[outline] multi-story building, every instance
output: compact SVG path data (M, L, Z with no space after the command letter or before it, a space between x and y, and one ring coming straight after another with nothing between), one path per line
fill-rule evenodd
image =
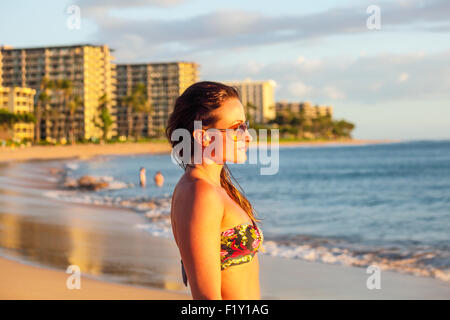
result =
M30 48L14 48L7 46L2 46L0 52L1 63L0 69L4 87L28 87L36 89L35 104L39 103L40 89L43 78L53 81L68 80L73 84L72 97L77 96L81 97L81 103L75 115L75 137L80 139L101 138L101 129L94 124L99 115L99 99L105 94L109 100L108 107L115 124L115 66L110 62L113 58L110 53L110 49L105 45L79 44L81 45ZM55 139L66 138L68 123L68 110L67 103L62 103L61 90L52 89L48 91L51 97L40 123L41 139ZM114 124L109 133L108 138L117 135L117 128Z
M265 81L252 81L248 79L240 82L236 81L228 81L223 83L237 88L240 94L241 102L246 109L248 104L252 105L256 108L247 110L246 111L255 123L266 123L270 120L274 119L276 115L274 96L274 89L276 85L275 81L271 80Z
M2 50L0 50L0 87L1 87L3 82L2 69L3 69L2 66Z
M169 62L167 63L123 64L117 64L117 93L118 111L117 115L118 127L118 135L127 137L131 134L128 130L128 123L127 106L122 102L124 97L130 96L136 86L140 83L145 86L148 100L151 108L151 113L144 115L144 125L142 129L141 136L151 136L161 134L162 130L166 127L169 115L173 110L176 98L183 93L186 88L198 81L199 75L198 64L191 62ZM137 114L132 111L131 115L136 120Z
M34 110L34 97L36 93L36 90L30 88L18 87L0 87L0 109L5 109L13 113L19 114L30 113L32 114ZM24 139L34 140L34 123L19 122L14 124L12 128L13 139L23 140Z
M311 119L316 118L322 116L328 116L332 117L333 111L333 106L313 106L309 101L303 102L291 102L281 101L276 103L276 112L279 113L287 112L291 112L295 114L302 114L305 119Z
M320 106L316 106L316 110L317 116L328 116L332 117L333 111L333 110L332 106L324 106L318 105Z

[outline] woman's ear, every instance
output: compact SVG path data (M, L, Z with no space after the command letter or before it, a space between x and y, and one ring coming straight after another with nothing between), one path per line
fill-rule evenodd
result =
M209 145L210 138L208 134L205 130L202 129L198 129L193 131L193 137L195 140L196 141L203 146L205 146Z

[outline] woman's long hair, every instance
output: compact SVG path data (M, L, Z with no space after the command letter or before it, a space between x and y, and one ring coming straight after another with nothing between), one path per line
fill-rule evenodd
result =
M231 98L240 99L238 91L234 88L218 82L203 81L195 83L186 89L176 100L173 111L169 117L165 133L173 148L182 141L172 141L171 137L173 132L177 129L182 128L188 130L191 136L191 153L193 153L194 147L194 143L192 136L194 129L194 121L202 121L202 126L208 126L214 124L218 119L210 113L218 108L227 100ZM225 189L227 193L248 215L253 222L260 222L256 217L254 208L246 197L241 187L231 173L227 165L224 163L220 176L221 186ZM181 149L179 154L173 154L182 168L186 170L187 164L180 160L183 155ZM236 182L237 188L235 185L232 181Z

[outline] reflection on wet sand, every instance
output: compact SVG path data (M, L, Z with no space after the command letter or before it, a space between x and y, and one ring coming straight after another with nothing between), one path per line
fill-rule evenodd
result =
M141 217L129 211L74 204L60 201L52 201L39 195L36 190L17 188L17 185L0 183L0 253L23 261L64 270L70 265L78 265L83 275L90 275L123 283L155 287L173 290L185 290L179 278L176 251L166 239L156 239L132 226L143 221ZM4 183L7 176L14 176L14 169L8 167L6 176L0 167L0 176Z

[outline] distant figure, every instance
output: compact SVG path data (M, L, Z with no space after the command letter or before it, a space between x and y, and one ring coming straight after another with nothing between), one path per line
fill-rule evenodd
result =
M145 187L146 185L146 171L144 167L142 167L141 166L139 175L140 181L140 185L141 187Z
M154 178L155 184L159 187L161 187L162 186L164 182L164 178L161 172L159 171L155 174Z

